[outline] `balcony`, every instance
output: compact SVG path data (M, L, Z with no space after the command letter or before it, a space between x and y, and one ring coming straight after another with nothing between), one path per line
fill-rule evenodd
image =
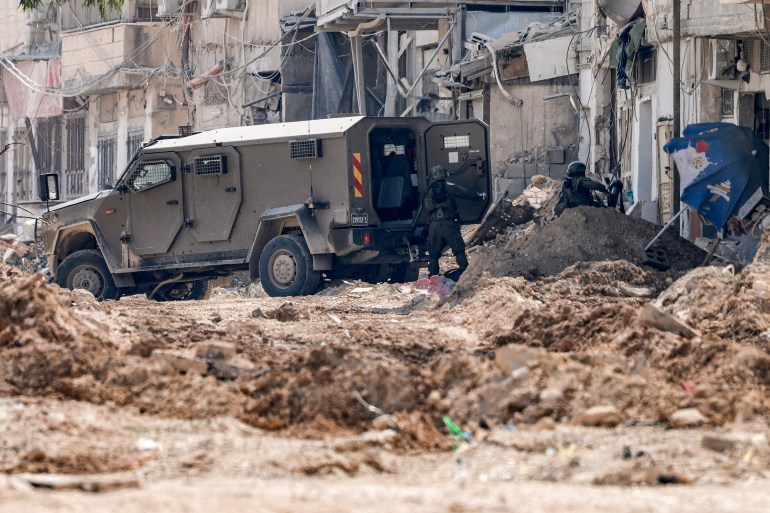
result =
M322 31L354 31L360 24L370 22L381 16L389 18L391 30L436 30L438 20L451 17L461 3L469 8L494 7L517 7L538 6L559 7L564 4L560 0L494 0L451 2L436 0L406 1L400 2L377 0L316 0L316 10L318 21L318 29ZM382 26L375 29L382 30Z

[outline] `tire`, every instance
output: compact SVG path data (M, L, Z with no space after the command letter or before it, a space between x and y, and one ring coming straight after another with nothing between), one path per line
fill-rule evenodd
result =
M312 270L313 260L303 236L293 235L281 235L272 239L264 248L259 258L259 274L263 288L267 294L273 297L280 297L306 295L312 294L317 291L320 281L320 272Z
M120 298L120 293L99 250L79 250L66 257L57 268L56 283L60 286L71 290L82 289L90 291L97 300L116 299Z
M197 281L169 284L162 287L150 298L160 302L174 301L199 300L207 299L210 289L208 280L195 280ZM152 294L152 290L146 294L149 299Z

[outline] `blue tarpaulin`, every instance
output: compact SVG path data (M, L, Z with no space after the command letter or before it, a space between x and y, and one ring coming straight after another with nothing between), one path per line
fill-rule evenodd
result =
M683 137L672 139L663 149L672 156L680 173L682 190L681 201L695 210L706 220L721 230L746 200L760 188L767 194L768 178L768 146L748 128L726 123L703 123L689 125L683 132Z

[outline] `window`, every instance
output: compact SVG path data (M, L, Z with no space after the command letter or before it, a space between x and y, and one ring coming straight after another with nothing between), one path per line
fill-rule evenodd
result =
M111 184L114 178L116 166L116 138L113 134L109 136L100 136L97 141L98 161L98 187L101 191L109 184Z
M85 137L86 119L84 114L77 114L67 118L66 123L66 136L67 140L66 147L66 165L64 170L63 187L63 193L62 195L64 199L74 199L85 194L85 163L86 141Z
M751 40L742 40L740 46L740 56L743 61L747 64L747 69L753 70L753 60L754 42Z
M763 39L760 44L760 72L764 74L766 73L770 73L770 45Z
M226 155L207 155L209 156L197 157L194 160L195 175L207 175L222 174L227 172L226 165Z
M137 192L156 186L174 179L172 165L166 161L150 161L138 164L129 177L126 183L129 188Z
M13 168L16 174L14 178L16 186L16 198L20 201L32 201L33 186L31 148L29 144L28 132L26 128L17 128L14 133L14 142L19 143L14 147Z
M722 88L721 97L722 117L731 117L735 115L734 108L734 90L726 88Z
M38 175L45 173L56 173L60 172L61 166L61 138L62 134L60 118L42 118L37 121L37 134L36 146L38 151L39 163Z
M142 147L142 142L144 134L144 130L137 130L133 131L129 131L128 135L127 146L127 156L129 160L133 157L138 150Z
M641 47L635 58L635 66L636 82L639 84L645 84L655 82L656 78L656 50L652 47Z
M448 136L444 137L443 143L445 148L466 148L470 147L470 135L455 135L453 136Z
M383 155L389 155L393 154L398 155L405 155L405 145L387 144L383 145Z

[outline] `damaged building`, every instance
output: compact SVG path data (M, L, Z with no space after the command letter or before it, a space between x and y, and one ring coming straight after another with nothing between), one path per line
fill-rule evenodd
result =
M691 124L709 122L726 122L749 128L762 140L768 142L768 94L770 90L770 48L768 36L766 5L754 3L710 0L694 5L681 5L679 112L675 111L674 44L674 11L672 1L659 2L602 0L598 4L584 1L580 35L575 47L580 67L581 102L585 106L586 120L580 135L591 148L581 149L581 157L588 159L591 168L600 174L613 173L623 180L631 213L655 223L666 223L678 209L673 160L662 148L674 137L675 113L682 129ZM716 230L702 224L698 216L685 214L682 221L682 233L694 239L702 235L714 236Z

